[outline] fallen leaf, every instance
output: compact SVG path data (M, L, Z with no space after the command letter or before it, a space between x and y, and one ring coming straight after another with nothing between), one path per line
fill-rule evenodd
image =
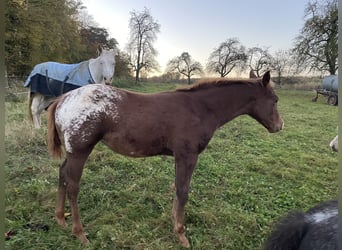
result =
M15 231L11 230L10 230L6 232L5 235L5 240L10 240L12 236L13 236L17 233Z

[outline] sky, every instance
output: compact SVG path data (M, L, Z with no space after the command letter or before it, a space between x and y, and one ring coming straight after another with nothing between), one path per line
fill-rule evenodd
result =
M295 39L299 34L304 24L304 10L309 0L200 0L174 0L170 1L160 0L82 0L83 6L85 6L88 13L100 27L107 29L111 37L118 41L120 50L124 50L129 38L129 26L130 12L135 11L142 12L145 6L149 10L152 16L160 25L160 32L154 45L158 52L157 60L161 67L162 74L168 61L184 52L188 52L194 60L198 61L205 67L208 58L212 51L229 38L237 38L244 47L248 48L255 47L268 48L271 53L281 50L286 50L293 47Z

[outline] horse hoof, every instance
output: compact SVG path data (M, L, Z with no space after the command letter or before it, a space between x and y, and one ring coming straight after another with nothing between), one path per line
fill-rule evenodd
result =
M185 236L184 234L179 234L178 236L181 246L185 248L190 248L190 244L188 240Z
M176 186L174 182L170 185L170 190L171 192L175 192L176 190Z
M80 240L82 244L87 245L90 243L89 241L84 234L79 235L75 236Z
M58 225L59 225L64 228L67 227L67 224L64 218L61 219L56 217L56 218Z

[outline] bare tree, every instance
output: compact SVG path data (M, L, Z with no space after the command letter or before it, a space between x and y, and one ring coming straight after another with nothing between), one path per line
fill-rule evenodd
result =
M240 69L244 68L245 64L247 60L247 56L245 47L241 45L237 38L231 38L220 44L220 46L213 51L209 57L207 67L206 67L208 72L219 73L220 77L224 77L228 75L234 68L240 68Z
M99 27L99 24L94 20L93 16L90 15L88 11L85 7L81 7L76 18L78 21L81 28L94 27Z
M139 74L143 69L147 72L158 69L159 65L155 59L158 53L156 49L153 46L153 44L157 38L157 35L160 31L160 24L155 21L152 16L150 12L147 8L143 8L145 9L141 12L134 11L130 12L131 17L129 23L130 33L130 37L129 42L127 46L127 50L129 55L131 67L135 73L136 82L139 81Z
M192 76L198 74L202 74L203 70L202 65L198 62L193 60L188 52L183 52L181 55L172 59L168 62L166 67L166 71L170 73L174 72L178 72L183 75L187 77L188 83L188 84L192 83L190 81Z
M248 49L248 64L249 68L257 74L257 77L260 77L262 72L263 72L271 68L272 62L272 57L269 53L267 48L262 49L262 48L257 47L253 47L253 48Z
M272 58L272 67L277 73L278 78L278 82L280 85L282 75L284 74L286 70L289 70L290 66L291 58L290 51L284 50L277 50Z
M317 1L309 2L305 10L305 16L306 20L303 28L302 28L301 33L296 39L295 45L293 50L297 59L297 63L301 68L303 70L307 69L312 70L316 70L320 72L328 71L331 75L335 74L338 68L338 13L337 0L329 0L325 1L325 4L321 4Z

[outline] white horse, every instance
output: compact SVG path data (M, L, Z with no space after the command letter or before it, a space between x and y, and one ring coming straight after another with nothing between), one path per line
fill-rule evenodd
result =
M98 49L98 58L92 59L76 64L61 64L54 62L47 62L36 65L23 86L30 88L29 95L29 114L35 128L40 128L41 124L41 113L49 107L49 106L56 98L64 93L88 84L96 83L100 83L109 85L111 83L115 69L115 55L117 55L117 50L105 50L100 47Z
M338 150L338 135L336 135L336 137L330 142L329 146L330 146L332 150L337 152Z

